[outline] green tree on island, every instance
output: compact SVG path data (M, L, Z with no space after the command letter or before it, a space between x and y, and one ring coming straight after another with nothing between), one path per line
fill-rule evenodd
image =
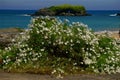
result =
M39 16L40 15L45 16L49 15L50 16L60 16L58 15L63 16L87 16L91 14L87 14L86 11L85 7L80 5L74 5L64 4L62 5L56 6L52 6L48 8L44 8L39 10L34 14L32 15L35 16Z

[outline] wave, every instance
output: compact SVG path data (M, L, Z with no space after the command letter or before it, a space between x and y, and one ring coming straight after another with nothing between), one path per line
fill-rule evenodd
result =
M20 14L22 15L17 15L20 16L31 16L28 14Z
M31 16L28 14L24 14L21 16Z
M111 14L108 16L117 16L117 14Z

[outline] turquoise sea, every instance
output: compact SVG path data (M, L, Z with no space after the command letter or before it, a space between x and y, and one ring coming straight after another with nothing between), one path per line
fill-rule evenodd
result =
M110 30L119 30L120 28L120 16L116 16L113 14L120 13L120 10L106 10L108 11L102 10L88 10L90 11L86 11L91 14L93 15L91 16L56 16L58 17L62 20L67 19L71 22L81 22L88 25L90 27L88 28L92 28L95 31ZM24 28L28 28L28 24L30 24L30 21L32 17L27 14L32 14L37 10L0 10L0 28L6 28L15 27Z

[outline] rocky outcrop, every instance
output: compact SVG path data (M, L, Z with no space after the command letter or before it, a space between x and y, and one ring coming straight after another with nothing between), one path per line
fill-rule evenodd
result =
M62 6L52 6L48 8L44 8L37 11L33 14L31 15L34 16L91 16L91 14L86 13L86 11L84 7L82 6L76 6L66 5L68 6L64 5L60 5Z
M116 16L120 16L120 13L117 13Z
M40 16L38 15L46 16L47 15L51 16L55 15L55 12L52 11L46 8L42 9L39 10L33 14L31 15L34 16Z

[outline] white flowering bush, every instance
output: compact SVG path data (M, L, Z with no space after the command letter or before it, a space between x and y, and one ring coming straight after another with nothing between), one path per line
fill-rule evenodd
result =
M10 71L14 70L19 71L25 70L23 72L45 73L52 74L60 74L73 73L77 71L83 70L96 72L99 73L113 73L120 72L120 47L117 45L115 40L106 36L99 36L95 34L89 29L88 29L87 25L77 22L73 23L70 25L66 19L65 22L61 22L60 20L53 17L49 17L47 16L45 17L39 17L34 19L33 18L29 29L22 33L14 40L13 41L13 45L10 47L6 48L2 55L2 60L3 62L1 64L2 68Z

